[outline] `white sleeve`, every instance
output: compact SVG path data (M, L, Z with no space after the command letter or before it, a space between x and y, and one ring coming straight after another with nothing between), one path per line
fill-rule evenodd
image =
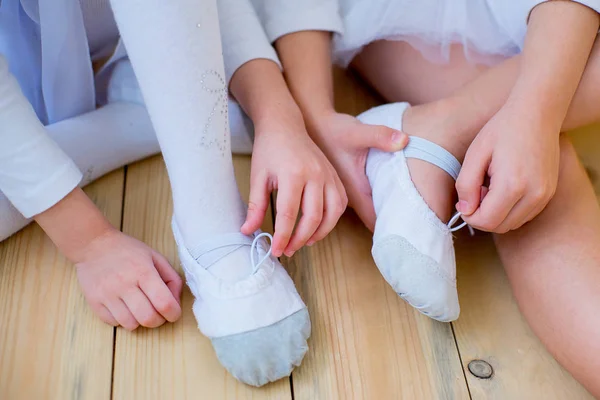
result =
M247 62L256 59L268 59L274 61L281 68L280 62L274 49L267 38L260 21L251 3L247 0L218 0L218 8L220 29L222 40L224 62L226 79L228 83L237 69Z
M252 0L257 13L262 22L268 38L271 43L284 35L296 32L309 30L326 31L343 34L343 24L340 12L339 0Z
M45 128L39 120L32 107L22 92L15 77L10 73L6 59L0 54L0 190L27 219L50 208L76 187L82 178L82 174L74 163L48 135Z

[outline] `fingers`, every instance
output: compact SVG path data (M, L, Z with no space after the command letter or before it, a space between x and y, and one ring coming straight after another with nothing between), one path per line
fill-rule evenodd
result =
M334 181L335 187L341 199L344 206L344 210L347 207L348 203L348 195L340 177L334 167L330 165L329 167Z
M375 148L387 152L395 152L403 149L408 143L408 136L404 133L382 125L367 125L365 124L363 129L358 129L354 131L352 140L357 148Z
M262 224L269 205L270 195L267 185L267 179L265 174L259 174L251 183L247 217L245 222L241 228L241 232L246 235L250 235L260 228Z
M345 209L347 204L343 201L336 187L329 185L325 186L325 207L322 220L317 230L309 240L308 244L312 245L316 242L321 240L332 231Z
M307 240L313 235L321 223L323 216L323 202L324 190L323 186L315 183L309 183L304 189L302 196L302 216L296 227L295 231L290 241L285 250L286 256L290 257L299 249L306 244Z
M122 298L123 301L139 325L150 328L155 328L164 324L165 320L155 309L145 294L138 288L136 288L124 294Z
M129 309L121 298L116 298L106 305L106 307L114 317L118 324L124 328L129 331L133 331L140 325Z
M487 194L477 210L471 216L464 216L463 220L473 227L484 231L495 232L502 223L513 208L522 197L522 193L520 190L510 189L510 186L504 185L495 187L491 186ZM481 189L478 187L478 193L481 193ZM492 179L492 185L494 184Z
M98 306L94 307L94 310L102 321L112 326L119 326L119 324L110 311L104 305L100 304Z
M280 257L288 245L298 215L303 187L300 179L290 178L280 180L276 205L275 233L272 248L272 254L276 257Z
M523 225L526 221L527 216L531 213L533 205L531 203L527 198L523 198L518 201L506 217L492 232L502 234L511 230L516 229Z
M544 193L540 192L539 196L533 195L525 196L515 205L506 218L498 227L494 232L497 233L505 233L509 231L518 229L528 222L532 220L543 211L552 197Z
M181 315L181 308L177 299L158 274L152 271L139 278L139 287L153 308L155 310L165 319L170 322L176 321Z
M487 153L479 150L478 146L472 145L467 152L464 162L456 183L456 189L458 194L459 200L456 206L457 210L466 216L473 214L479 207L481 200L481 189L489 167L490 157Z
M152 259L160 277L167 286L171 292L173 296L177 301L180 306L181 293L183 285L183 281L179 274L173 268L165 257L161 254L157 252L152 252Z

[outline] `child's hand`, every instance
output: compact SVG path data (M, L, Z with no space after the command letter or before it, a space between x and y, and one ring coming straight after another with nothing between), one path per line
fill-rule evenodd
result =
M346 207L347 199L344 188L333 167L307 134L300 114L283 118L281 114L265 123L256 127L256 136L253 152L251 174L251 186L247 219L241 229L244 234L250 234L260 228L269 204L270 194L274 189L278 190L276 206L275 232L272 247L274 256L281 256L282 252L289 256L306 244L310 245L322 239L333 229ZM302 215L294 232L294 227L300 208Z
M175 322L181 315L181 308L179 302L182 286L181 278L164 257L143 243L112 228L106 233L91 241L81 253L81 256L76 264L78 278L87 301L98 316L105 322L114 326L121 326L130 331L140 326L153 328L162 325L166 321Z
M484 127L471 145L466 155L456 186L460 198L456 208L464 215L463 219L473 227L486 231L501 233L516 229L537 216L545 207L554 195L557 186L559 166L559 134L560 128L544 121L549 120L530 106L507 103ZM480 197L486 176L490 178L489 191L483 200Z
M402 150L408 142L408 137L403 133L395 131L389 127L368 125L362 123L352 116L331 111L319 117L311 130L312 136L318 143L339 174L340 178L346 189L350 205L368 228L373 231L376 217L371 196L371 188L365 172L366 159L370 148L377 148L384 151L392 152Z

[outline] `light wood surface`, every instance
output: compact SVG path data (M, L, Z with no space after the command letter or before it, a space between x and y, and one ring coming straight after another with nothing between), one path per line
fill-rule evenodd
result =
M542 399L548 400L577 399L593 399L590 395L553 359L530 329L520 313L512 294L508 279L496 253L491 235L480 234L472 238L462 234L454 245L457 251L459 297L461 304L461 316L454 324L457 342L473 399L503 399L519 400ZM473 360L483 360L492 366L494 373L490 379L480 379L468 372L468 363Z
M293 375L293 387L296 400L337 399L469 399L468 392L450 325L434 322L415 311L399 298L381 277L370 256L370 234L360 223L355 215L349 213L343 217L335 231L322 242L303 250L289 262L295 281L309 307L313 329L309 353L301 366Z
M192 297L186 287L183 298L183 319L155 330L142 329L131 333L104 325L84 303L73 268L56 250L40 228L33 225L0 244L0 400L127 399L292 399L302 400L391 399L429 400L446 399L586 399L591 397L551 358L524 322L512 297L508 283L489 236L481 235L471 238L461 233L457 239L459 291L462 309L460 320L452 325L436 323L414 311L396 296L379 274L370 256L371 237L354 214L348 211L330 237L312 247L301 250L291 260L283 259L310 310L313 329L309 352L302 366L292 374L293 388L287 378L260 389L245 387L227 374L217 361L209 341L200 334L191 311ZM128 167L125 179L122 169L89 186L86 190L115 226L120 226L123 213L123 230L158 249L180 270L170 226L172 210L170 189L162 158L156 157ZM354 115L378 103L378 99L347 73L335 71L336 99L340 110ZM587 128L571 136L600 196L600 126ZM249 157L234 157L238 183L245 197L249 192ZM474 359L490 362L495 374L487 381L475 377L468 371L467 364ZM263 229L272 230L270 217Z
M192 312L193 297L185 286L182 300L183 316L176 324L168 324L154 330L140 329L131 333L119 328L117 332L115 355L114 390L113 395L114 400L189 399L291 399L289 380L285 379L261 389L252 388L239 383L220 366L209 341L199 331ZM166 170L160 156L129 167L127 177L123 231L149 244L166 256L172 264L181 272L170 225L172 210L171 194ZM236 157L234 162L243 195L248 196L249 157ZM269 217L267 224L272 224Z
M349 212L342 219L335 230L323 242L302 250L292 259L288 261L297 285L308 304L313 326L310 351L302 366L293 374L294 392L296 400L334 399L467 399L469 395L450 325L435 322L414 311L395 294L379 273L370 254L371 236L354 214ZM335 74L337 107L340 111L355 115L375 104L376 100L371 96L343 71L337 70Z
M105 324L98 319L87 305L78 285L75 269L56 249L50 240L36 224L32 225L0 244L0 400L75 399L109 399L111 390L112 356L114 328ZM103 178L86 188L88 194L116 227L120 227L123 189L123 170L119 170Z

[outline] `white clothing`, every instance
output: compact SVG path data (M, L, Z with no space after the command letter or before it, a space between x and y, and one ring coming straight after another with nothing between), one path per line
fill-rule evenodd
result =
M308 313L288 274L275 257L271 256L268 245L261 234L245 236L239 232L246 215L246 207L241 198L236 183L231 154L228 124L227 99L228 90L221 53L216 0L178 0L176 4L159 0L116 0L112 0L113 9L150 114L169 174L174 204L173 229L182 265L190 288L195 298L193 308L200 330L210 337L220 362L236 377L246 383L258 386L289 375L294 367L299 364L307 350L306 341L310 332Z
M48 135L45 128L36 116L29 102L22 94L14 77L10 74L4 57L0 56L0 189L27 219L51 207L76 187L83 176L74 163Z
M88 43L90 55L93 61L99 61L110 56L116 47L119 40L119 32L115 21L114 20L109 0L80 0L84 26Z
M118 35L118 31L107 0L57 0L41 2L37 0L1 0L0 5L0 87L3 116L0 114L0 189L26 218L39 214L56 203L77 186L82 177L76 166L46 133L43 125L49 125L91 112L99 105L107 104L106 87L116 63L128 56ZM228 82L236 69L253 58L266 58L278 63L274 50L268 43L252 7L246 0L219 0L223 29L223 36L226 46L227 65L225 78ZM94 77L92 61L108 57L112 51L112 55ZM239 107L232 111L241 121L243 114ZM243 138L245 150L249 147L250 139ZM17 108L19 112L7 114ZM198 21L202 25L209 21Z
M406 160L409 156L408 148L394 153L388 153L375 149L370 149L366 164L366 173L372 189L373 202L377 217L374 231L372 253L375 262L385 279L402 298L422 313L436 320L447 322L457 319L460 312L456 282L456 265L452 234L448 226L440 220L427 204L412 181ZM392 103L372 108L356 117L363 123L374 125L384 125L401 132L403 114L409 106L405 103ZM453 175L458 175L460 164L451 156L455 165Z
M287 0L252 0L271 42L286 34L306 30L321 30L333 32L333 60L344 67L368 44L377 40L404 40L419 50L428 59L435 62L448 62L449 46L454 43L464 44L466 58L477 63L493 64L501 58L512 56L522 50L529 13L536 6L546 0ZM580 3L600 12L600 0L576 0Z
M46 130L49 136L74 162L83 175L80 186L84 186L114 169L161 152L142 97L140 89L129 60L125 59L117 63L111 74L108 86L108 104L94 111L46 126ZM238 104L229 100L229 118L232 152L236 154L250 154L252 149L252 124L243 112ZM15 208L4 194L0 191L0 242L26 226L31 220L26 218Z

